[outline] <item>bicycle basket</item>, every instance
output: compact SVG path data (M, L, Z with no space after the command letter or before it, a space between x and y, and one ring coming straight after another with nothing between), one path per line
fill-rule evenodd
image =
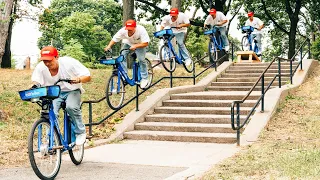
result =
M172 36L173 35L173 31L170 29L163 29L163 30L155 32L154 35L155 37L160 38L158 37L163 37L165 35Z
M54 85L52 86L48 86L47 89L47 94L46 98L53 99L57 98L58 97L59 97L61 89L59 85Z
M215 34L217 30L216 28L212 28L214 29L207 30L204 32L204 36L205 35Z
M245 26L241 27L243 33L249 32L253 32L254 30L255 29L251 26Z
M25 101L29 101L31 99L39 98L47 95L47 91L46 87L43 87L39 88L31 89L27 90L19 91L20 98Z

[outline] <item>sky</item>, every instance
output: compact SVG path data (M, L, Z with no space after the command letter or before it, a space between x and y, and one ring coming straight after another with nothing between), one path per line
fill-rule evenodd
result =
M14 24L12 37L11 48L14 60L16 60L16 69L23 69L24 60L29 56L31 59L32 68L36 64L40 51L37 46L37 41L41 34L38 30L38 22L27 19L23 19L18 21ZM230 35L241 40L242 36L241 31L237 29L237 24L240 22L236 18L231 22L230 31ZM29 4L25 1L21 5L29 10L33 8L27 5ZM48 7L50 3L50 0L43 0L44 7ZM204 12L198 11L197 16L202 16ZM231 15L227 14L227 18L231 19ZM191 16L192 13L188 12L184 12ZM169 8L169 7L163 4L164 8Z

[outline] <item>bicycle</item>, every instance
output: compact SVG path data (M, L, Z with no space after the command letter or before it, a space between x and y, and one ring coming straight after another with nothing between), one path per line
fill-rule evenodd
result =
M183 64L184 67L186 71L190 73L193 71L194 67L194 63L195 62L191 61L191 64L187 66L185 63L185 60L182 55L180 48L179 49L179 55L181 56L178 56L171 42L172 38L176 35L174 35L172 29L163 29L163 30L155 32L154 35L157 38L162 39L164 40L164 44L161 47L159 52L160 56L160 60L165 70L169 72L173 72L176 68L176 62L179 64ZM170 67L167 66L169 65L165 62L169 62L170 66ZM170 27L173 28L177 28L175 27Z
M209 35L210 39L208 45L208 51L210 62L216 62L216 61L218 58L218 51L220 51L225 52L223 48L222 38L221 38L219 29L215 26L213 26L213 27L209 29L205 29L204 34L205 35Z
M122 49L119 56L115 58L111 57L113 56L108 57L104 57L100 59L100 63L102 64L109 65L113 65L113 70L112 74L107 82L106 91L106 99L108 104L111 109L115 110L120 109L123 103L125 92L125 87L128 83L130 86L139 85L140 89L148 89L151 84L153 77L153 71L151 63L146 57L145 61L147 62L148 78L148 83L146 87L142 88L140 86L141 77L140 70L139 62L136 61L136 54L132 52L131 56L133 57L134 61L133 65L132 78L129 77L127 71L126 73L125 67L121 64L124 59L124 55L122 55L122 52L130 49ZM110 50L109 53L111 53Z
M53 109L53 100L59 96L61 90L59 85L56 85L60 82L72 82L68 79L61 79L51 86L41 87L20 91L19 92L20 98L25 101L30 101L38 104L41 108L41 115L40 119L34 122L28 138L28 151L30 163L35 174L41 179L54 179L57 175L60 169L61 163L61 153L67 150L71 159L74 164L78 165L82 162L84 153L84 145L75 145L75 135L73 131L74 126L65 109L67 104L63 103L61 105L64 112L64 119L63 136L61 133L58 120L55 115Z
M254 36L253 38L252 32L257 28L255 28L251 26L242 26L241 29L242 29L242 33L246 33L247 34L242 37L241 46L242 44L242 49L243 51L247 50L254 51L257 55L258 56L262 55L259 52L259 47L257 45L257 41ZM254 45L253 47L253 43L254 41Z

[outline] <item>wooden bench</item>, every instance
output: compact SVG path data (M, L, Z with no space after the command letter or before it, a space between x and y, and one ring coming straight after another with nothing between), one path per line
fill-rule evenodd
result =
M249 62L253 63L257 62L261 62L260 58L257 56L255 52L251 51L238 51L236 52L237 56L237 61L238 63L245 62Z

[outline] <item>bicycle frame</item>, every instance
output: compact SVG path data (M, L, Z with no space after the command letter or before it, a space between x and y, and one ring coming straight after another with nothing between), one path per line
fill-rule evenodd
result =
M53 110L53 106L52 101L49 105L49 119L50 127L49 138L50 136L49 143L49 150L53 150L54 142L54 135L53 137L54 132L54 128L56 128L61 142L62 147L62 151L64 151L72 149L74 147L75 143L73 141L70 145L68 142L69 137L69 130L72 130L70 129L69 128L69 122L70 120L68 115L66 111L64 110L64 132L63 136L62 136L59 125L58 120L55 115ZM39 137L40 139L41 135L39 132ZM38 145L40 149L40 144L38 144ZM40 143L40 141L37 142Z
M212 28L211 32L206 35L209 35L210 39L210 41L214 43L214 51L217 51L219 49L221 51L223 50L223 46L222 42L221 35L218 35L218 38L220 38L220 44L218 43L217 38L215 34L220 31L218 29L214 27L215 28Z
M252 33L253 31L254 30L250 31L250 30L242 33L246 33L246 35L249 45L249 50L251 51L255 51L253 52L258 53L259 49L255 41L255 36L254 38ZM253 42L255 42L254 46L253 47ZM256 28L250 27L254 29Z
M181 57L181 59L178 55L177 57L177 54L171 42L171 39L173 38L165 38L164 42L165 40L164 44L167 44L169 46L170 50L172 50L174 56L176 61L178 64L182 64L183 62L183 58L181 54L180 47L179 50L179 54Z
M131 86L133 86L138 82L140 82L141 78L139 64L140 63L136 62L133 63L132 78L129 77L127 72L125 71L124 67L123 67L121 62L119 62L116 65L115 69L114 67L114 73L117 73L118 79L118 85L120 82L120 77L123 77L127 83ZM120 89L117 90L120 91ZM122 54L121 56L123 56ZM119 86L118 88L120 88Z

